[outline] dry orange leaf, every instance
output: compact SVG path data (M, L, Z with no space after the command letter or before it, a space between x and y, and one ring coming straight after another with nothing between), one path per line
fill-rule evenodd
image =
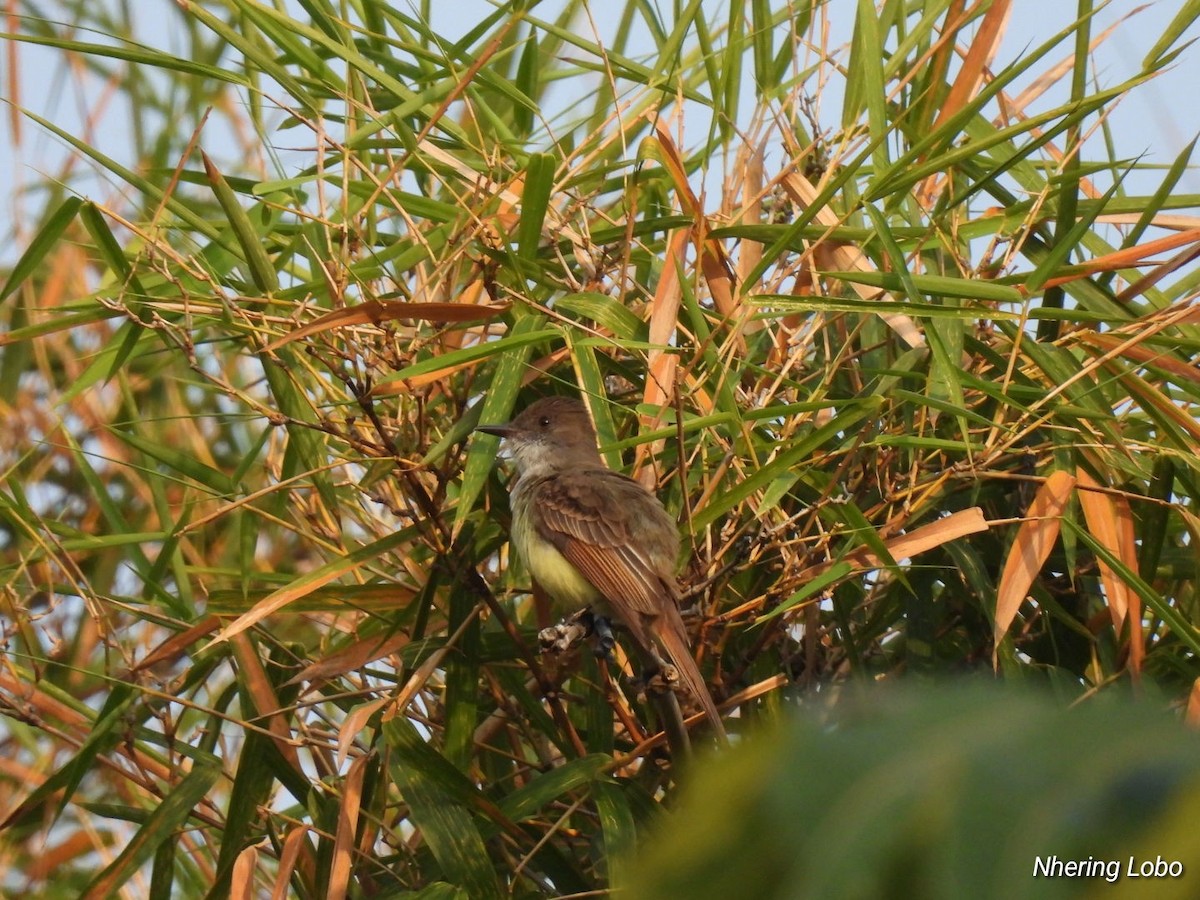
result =
M967 51L930 131L935 130L961 111L977 93L984 80L986 71L1000 44L1010 12L1010 0L1004 0L990 5L981 22L970 24L978 29L969 40ZM955 32L962 31L967 17L963 16L955 22ZM971 9L978 9L978 4Z
M1116 352L1119 356L1132 361L1156 367L1177 378L1200 385L1200 368L1158 350L1125 340L1118 336L1088 331L1077 334L1074 338L1081 343L1095 347L1107 352Z
M411 637L402 631L389 635L375 635L360 639L342 649L324 656L307 666L289 680L287 684L309 683L308 690L313 690L313 682L322 682L362 668L379 659L401 650L411 642Z
M969 534L985 531L989 527L980 507L971 507L944 517L887 541L888 549L894 559L902 559L914 556Z
M858 247L834 240L821 240L815 244L813 250L820 269L871 272L876 271L869 259ZM780 180L780 184L793 202L805 209L811 206L819 193L814 185L798 172L787 172ZM911 347L925 346L925 339L915 320L906 315L898 313L888 313L880 317L891 328ZM849 286L861 299L872 300L879 298L894 302L895 298L886 292L866 285L850 282ZM841 224L838 217L828 206L817 211L815 218L817 223L831 229Z
M270 900L284 900L291 896L291 879L294 872L299 868L303 877L311 878L314 869L310 845L307 839L310 830L309 826L301 824L289 829L283 841L283 850L280 855L277 874Z
M680 230L671 235L661 276L652 299L648 335L652 348L648 353L646 379L642 402L657 407L667 406L673 394L679 357L669 349L670 338L677 325L679 309L682 299L681 276L683 271L685 250L689 235L687 231ZM643 465L647 459L655 457L661 448L663 441L652 444L641 444L637 446L634 469L636 478L647 488L653 488L655 472Z
M229 639L239 667L241 679L253 704L256 724L261 728L264 723L282 757L298 772L302 772L302 766L295 746L290 739L290 727L280 711L281 707L277 694L266 672L261 658L246 634L236 634Z
M690 186L684 164L676 146L664 122L660 118L655 124L656 136L655 144L659 152L658 156L672 178L683 211L693 219L692 236L696 244L701 271L717 309L722 315L730 316L737 310L737 303L734 293L734 280L733 269L721 241L708 237L708 223L698 199Z
M478 321L495 318L507 311L511 304L479 304L373 300L334 310L293 331L270 342L263 350L272 351L284 345L324 331L336 328L370 323L378 325L385 321L413 319L440 323Z
M681 277L685 263L684 257L688 234L684 231L677 231L671 236L662 273L651 302L651 314L648 329L648 339L652 347L648 353L648 373L642 401L657 406L665 405L669 400L675 383L676 354L669 351L669 342L676 327L682 298Z
M1043 290L1081 279L1100 272L1115 271L1122 268L1134 267L1152 255L1179 247L1200 242L1200 228L1194 228L1183 232L1116 251L1097 257L1078 266L1073 273L1049 279L1038 290Z
M1055 544L1061 528L1061 517L1076 482L1075 476L1063 470L1052 472L1039 489L1029 508L1006 560L997 593L997 603L994 624L993 666L998 664L997 650L1001 641L1011 625L1033 582Z
M354 741L362 734L372 716L392 702L392 697L385 695L371 701L358 705L349 714L338 731L338 736L336 758L336 764L339 768L344 765Z
M221 621L215 616L207 616L196 624L182 632L173 635L161 643L150 653L132 668L131 672L140 672L147 671L164 662L174 661L186 653L193 643L219 629Z
M954 513L933 522L887 540L885 544L892 559L899 560L913 557L967 535L987 530L990 526L979 507L972 507ZM864 549L860 549L841 560L832 560L819 563L803 571L798 578L801 583L811 581L830 569L833 565L844 561L852 564L856 573L879 567L882 562L878 556ZM749 610L761 606L761 600L754 600L721 614L716 621L732 621Z
M352 857L355 846L355 834L359 818L363 787L369 756L361 756L353 762L342 784L335 837L326 896L330 900L343 900L348 894L349 883L353 869Z
M1118 520L1122 512L1117 506L1115 497L1102 491L1101 486L1085 468L1078 467L1076 473L1079 500L1090 534L1102 545L1125 564L1136 571L1136 554L1134 545L1126 546L1122 538L1122 529ZM1100 571L1115 629L1119 632L1129 609L1129 588L1103 560L1098 560Z
M238 855L235 861L230 882L229 900L254 900L254 874L258 866L259 852L256 845L251 845L242 850Z
M1077 471L1080 503L1090 534L1132 571L1137 572L1137 553L1132 513L1126 498L1100 491L1101 485L1081 466ZM1098 560L1101 578L1116 633L1119 637L1126 618L1130 620L1130 649L1129 666L1135 676L1140 673L1143 651L1141 644L1141 613L1140 598L1104 560Z

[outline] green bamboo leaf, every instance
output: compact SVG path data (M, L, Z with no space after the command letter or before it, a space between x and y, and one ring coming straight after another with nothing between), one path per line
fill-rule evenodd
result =
M94 161L120 181L155 203L163 203L165 208L199 236L212 240L219 238L218 230L194 211L184 202L175 197L166 195L161 187L131 169L120 164L78 136L25 109L24 115L29 119L67 143L84 156ZM113 314L106 311L107 316Z
M326 509L332 513L338 509L338 498L325 471L326 460L321 435L312 427L317 421L309 399L291 375L298 367L290 348L284 347L273 351L272 358L262 358L262 368L276 408L287 420L288 442L282 468L283 480L302 476L315 486Z
M882 404L881 398L862 398L844 404L836 415L823 425L797 440L773 460L717 497L693 515L692 526L694 532L698 532L736 507L756 491L763 489L779 474L790 470L813 455L816 450L840 435L847 436L865 419L877 411Z
M503 363L513 357L519 357L522 361L527 358L529 346L560 337L558 330L533 327L545 321L539 315L521 318L507 335L484 343L430 357L398 371L380 380L379 385L386 385L484 359L495 357Z
M154 532L136 532L108 535L91 535L84 537L63 540L59 543L63 549L72 552L83 553L132 545L139 545L165 542L169 536L168 532L156 531Z
M604 843L604 856L607 861L610 881L614 884L626 883L627 871L627 861L638 847L638 831L632 805L627 794L630 789L629 783L600 781L593 786L596 808Z
M879 15L872 0L858 0L849 69L852 74L847 80L847 90L843 106L842 123L847 128L857 121L861 110L866 109L869 133L876 136L887 135L894 127L887 111L883 56L878 49L884 45L879 28ZM872 158L875 171L886 171L890 163L887 141L876 141L873 146Z
M249 81L226 68L206 64L200 61L154 50L132 42L116 45L109 43L95 43L69 40L56 37L51 38L17 32L0 32L0 39L49 47L88 58L117 59L132 63L224 82L245 88L250 87Z
M1059 273L1072 252L1077 250L1080 243L1092 229L1095 215L1106 205L1102 202L1095 207L1096 212L1092 215L1085 214L1077 219L1072 215L1073 224L1066 226L1064 235L1056 236L1054 245L1050 247L1049 251L1039 262L1037 267L1028 277L1026 283L1026 292L1031 295L1037 293L1048 279ZM1105 194L1105 201L1116 194L1123 180L1121 176Z
M751 40L756 88L760 95L770 96L778 87L778 81L773 79L774 50L772 44L772 35L773 17L768 0L751 0L750 7L752 29Z
M847 577L853 570L852 566L844 561L836 563L790 596L776 607L761 615L756 624L768 621L781 615L811 597L816 596L824 592L832 585Z
M170 790L114 861L95 877L82 896L88 900L111 897L138 872L164 842L176 840L176 830L187 822L202 799L206 796L221 774L220 762L199 763Z
M226 180L207 155L202 153L203 164L216 197L229 222L255 284L263 293L270 295L278 290L279 285L274 266L263 245L263 241Z
M79 212L84 202L79 197L67 197L47 219L30 241L28 246L14 265L0 292L0 302L5 299L36 270L47 254L55 245Z
M1140 515L1141 527L1138 531L1139 540L1138 555L1138 572L1145 573L1153 583L1164 549L1170 539L1168 535L1169 504L1173 489L1175 473L1175 462L1169 457L1164 456L1155 461L1147 489L1147 497L1159 502L1141 504L1137 508Z
M1024 295L1017 289L1001 283L926 274L909 274L908 278L918 294L1009 303L1023 303ZM845 281L877 287L893 292L904 291L904 280L897 273L873 272L845 272L829 271L821 274ZM930 309L917 305L918 309Z
M476 611L477 598L468 591L452 591L447 629L450 633L459 635L455 653L448 657L445 664L443 701L444 709L444 735L442 745L443 756L452 764L464 771L470 770L475 749L475 733L480 721L478 701L478 686L481 674L481 628ZM467 526L459 536L460 544L467 547L472 544L472 528ZM463 623L470 620L464 629Z
M508 794L499 805L505 816L514 822L520 822L532 817L549 804L561 802L570 802L570 795L592 787L603 780L601 776L611 768L613 761L607 754L592 754L571 760L547 772L536 776L527 784Z
M881 174L874 188L866 193L865 199L873 202L892 196L900 196L915 184L936 173L950 170L961 163L980 156L996 147L1002 153L1005 146L1025 135L1030 135L1024 153L1031 152L1082 120L1144 79L1136 78L1119 86L1089 96L1085 103L1065 105L1046 112L1023 119L1019 123L996 130L989 138L970 142L953 149L946 150L923 163L917 162L912 149ZM958 135L958 129L948 123L938 131Z
M607 397L607 393L595 346L589 342L578 340L571 330L564 334L575 370L577 382L592 412L600 446L605 449L615 443L617 435ZM616 452L602 450L609 466L619 470L621 465L620 455Z
M156 345L157 341L152 334L148 335L140 322L133 320L124 321L116 332L100 351L91 360L86 368L62 395L62 402L69 404L86 391L98 384L105 384L113 378L128 361L140 344L144 342L147 346Z
M225 496L233 494L237 487L227 475L201 462L191 455L174 447L143 437L137 433L115 428L109 428L109 432L124 442L152 459L156 460L175 472L210 489L218 495Z
M88 731L87 737L72 758L38 785L0 824L6 828L18 824L40 810L50 799L58 797L58 805L52 817L56 821L72 800L82 780L92 769L98 755L108 750L119 740L131 708L143 699L129 685L119 685L109 694Z
M555 310L571 313L580 317L590 319L600 326L609 330L618 338L646 341L647 324L630 310L612 297L596 292L580 292L566 295L555 300L554 306Z
M1146 54L1142 62L1143 70L1154 70L1166 65L1194 42L1190 40L1173 50L1169 49L1200 17L1200 0L1185 0L1154 45Z
M1017 312L1000 310L990 307L947 305L931 303L912 303L905 301L869 300L820 296L798 297L775 295L757 295L747 299L749 303L761 310L755 318L772 319L800 312L836 313L843 312L865 315L881 315L897 314L932 319L977 320L981 318L1009 321L1037 318L1038 310L1024 316ZM900 290L899 280L869 278L871 286ZM858 281L857 273L824 273L849 281ZM1092 321L1093 317L1085 315L1084 321ZM1064 314L1054 318L1065 318Z
M530 102L514 104L513 115L513 127L518 134L527 135L532 132L536 113L538 108L533 99L539 96L539 76L541 64L537 34L535 30L526 37L519 61L514 85Z
M463 889L472 900L499 900L507 896L498 881L480 831L465 802L475 796L474 786L451 765L436 753L406 720L394 719L383 725L383 732L393 753L390 763L392 777L409 809L412 820L449 881Z
M536 260L544 223L554 182L556 159L549 154L535 153L530 156L526 167L524 189L522 193L521 216L518 228L518 257L531 263Z
M251 69L264 74L277 83L310 115L321 116L321 103L305 88L303 82L292 75L286 65L280 64L279 59L271 50L270 45L255 38L248 37L236 28L231 26L218 16L202 6L193 6L188 9L189 14L238 52Z

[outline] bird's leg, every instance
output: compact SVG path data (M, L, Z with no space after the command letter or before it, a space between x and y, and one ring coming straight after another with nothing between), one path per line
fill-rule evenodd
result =
M612 654L616 641L609 620L603 616L594 614L588 611L591 622L591 629L596 639L595 643L594 652L597 657L612 662Z

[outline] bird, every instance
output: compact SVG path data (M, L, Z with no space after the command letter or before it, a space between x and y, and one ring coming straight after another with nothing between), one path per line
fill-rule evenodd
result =
M517 473L509 491L512 510L511 542L532 576L562 611L574 613L588 608L593 615L621 623L629 633L650 673L674 674L702 708L719 740L726 739L721 715L692 654L679 606L680 592L675 570L680 541L676 525L658 498L634 479L606 467L598 450L596 433L583 402L572 397L554 396L534 401L510 422L499 425L479 425L475 430L503 438ZM687 736L672 693L683 741ZM663 722L664 727L671 735L671 723Z

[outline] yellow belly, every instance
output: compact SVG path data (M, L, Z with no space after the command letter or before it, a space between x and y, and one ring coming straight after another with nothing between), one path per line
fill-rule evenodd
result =
M533 577L563 612L573 612L585 606L599 603L604 599L588 580L549 542L535 536L532 528L514 528L514 542L518 554Z
M516 551L528 571L555 604L561 614L568 614L603 600L602 596L593 586L559 551L553 544L539 534L533 524L536 511L537 481L521 479L511 495L513 517L511 539Z

